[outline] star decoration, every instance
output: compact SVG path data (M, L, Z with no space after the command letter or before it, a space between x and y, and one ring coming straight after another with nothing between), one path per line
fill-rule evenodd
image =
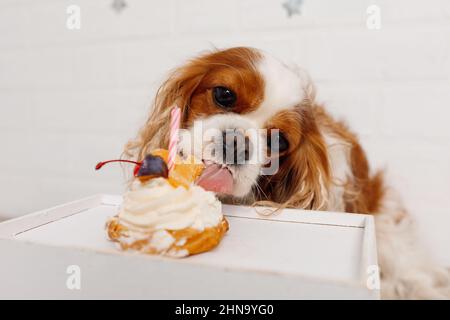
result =
M113 0L112 7L117 13L119 13L127 7L127 3L123 0Z
M296 14L300 15L301 14L301 10L300 8L302 4L303 0L288 0L281 5L286 9L288 17L291 17Z

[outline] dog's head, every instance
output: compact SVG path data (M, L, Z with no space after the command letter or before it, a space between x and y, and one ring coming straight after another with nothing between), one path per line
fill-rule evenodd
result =
M127 148L129 155L142 159L149 150L159 147L167 147L169 134L169 116L171 107L176 105L181 108L182 116L179 149L182 154L194 154L206 163L209 174L201 183L223 195L230 195L236 198L250 198L256 200L268 200L281 203L290 201L303 208L318 208L322 198L324 184L328 176L326 149L314 118L313 108L314 90L306 74L299 69L287 66L264 52L251 48L239 47L205 54L197 57L172 72L168 79L159 89L149 119L136 140L130 142Z

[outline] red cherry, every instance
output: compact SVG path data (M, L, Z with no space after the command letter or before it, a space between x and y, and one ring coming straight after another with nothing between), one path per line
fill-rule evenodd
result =
M142 163L138 164L137 163L134 169L134 172L133 173L136 178L138 175L138 173L142 165Z
M167 165L162 157L149 154L145 157L140 166L136 176L141 177L146 176L167 178L169 173L168 174L168 169Z

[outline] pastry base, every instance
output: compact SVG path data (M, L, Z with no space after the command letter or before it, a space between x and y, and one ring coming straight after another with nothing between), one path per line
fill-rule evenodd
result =
M217 246L229 228L227 220L224 217L216 227L205 228L202 232L192 228L188 228L179 230L164 230L174 238L173 244L168 248L161 250L151 246L151 234L148 238L132 241L130 238L130 232L128 228L120 223L118 217L114 217L108 221L106 227L109 239L120 244L121 250L130 250L137 251L149 254L158 254L176 257L183 257L209 251Z

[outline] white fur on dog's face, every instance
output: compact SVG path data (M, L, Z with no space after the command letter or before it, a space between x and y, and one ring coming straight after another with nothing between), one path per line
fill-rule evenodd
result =
M205 162L212 162L222 164L227 167L232 174L234 182L232 196L239 197L243 197L247 195L257 180L262 164L265 160L266 148L266 142L264 136L260 135L260 131L256 123L239 115L230 113L228 114L220 114L214 115L198 120L186 131L180 131L180 136L179 149L182 154L193 154L197 159L201 159ZM223 159L222 148L223 137L221 133L228 129L239 129L245 132L252 146L251 159L242 164L225 164Z
M212 153L211 148L217 141L221 141L223 131L227 129L252 130L253 135L248 136L253 147L253 161L249 163L234 165L226 165L232 174L234 182L232 197L245 197L252 189L256 185L261 168L265 160L267 142L266 137L261 131L269 121L273 117L279 112L290 109L300 104L304 97L305 80L297 70L293 70L267 54L261 54L260 60L254 63L256 67L253 71L264 80L263 99L253 111L239 114L233 112L213 114L196 119L197 127L202 126L201 133L195 131L195 124L190 126L187 132L181 132L179 147L183 154L193 154L199 159L222 164L224 159L216 153ZM209 132L210 137L199 137Z
M267 122L279 112L292 108L300 104L304 97L304 90L307 80L302 74L300 70L289 67L268 54L264 54L262 59L257 65L257 69L264 80L264 98L262 102L256 110L244 116L258 123L259 127L263 127Z

